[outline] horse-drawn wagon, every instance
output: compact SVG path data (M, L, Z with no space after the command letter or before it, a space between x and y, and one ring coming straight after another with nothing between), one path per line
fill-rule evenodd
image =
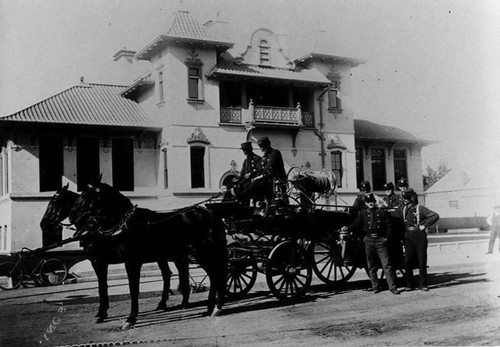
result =
M205 206L223 217L228 237L229 267L226 292L229 297L238 297L249 292L255 283L258 273L265 274L267 284L272 293L280 300L293 300L303 298L311 284L313 272L325 283L332 284L343 282L352 276L356 267L344 263L343 254L343 245L338 229L342 226L348 224L352 217L347 206L337 206L318 204L318 198L331 196L335 189L333 176L302 171L298 168L292 168L288 173L286 182L275 182L273 199L267 202L265 213L259 214L254 206L245 206L236 201L220 199L208 202Z

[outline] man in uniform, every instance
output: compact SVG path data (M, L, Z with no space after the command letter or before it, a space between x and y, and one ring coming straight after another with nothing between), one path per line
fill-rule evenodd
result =
M393 228L393 236L388 245L391 262L395 269L402 269L404 266L404 255L403 248L405 233L405 227L401 218L393 218L391 219ZM395 188L393 182L388 182L383 187L387 194L383 197L385 210L390 213L394 212L403 205L403 200L401 196L395 193Z
M398 181L397 185L401 192L403 192L409 188L408 180L406 178L402 178Z
M377 276L378 258L380 261L384 271L389 289L395 295L401 294L396 285L396 277L392 265L389 260L387 244L388 240L392 238L392 228L389 214L384 210L376 207L376 199L373 193L368 193L364 198L366 208L360 211L353 223L346 227L343 227L342 230L347 231L356 230L357 232L361 231L364 237L363 240L365 245L366 257L373 293L376 294L380 292L378 274Z
M263 137L258 140L258 144L264 155L263 156L260 162L260 169L259 174L251 179L251 183L242 189L236 189L235 191L237 198L262 197L268 198L272 197L273 191L273 181L276 179L285 180L286 176L283 159L280 151L271 147L271 143L268 137Z
M240 190L245 190L251 182L251 179L255 177L260 173L261 169L261 157L253 152L252 142L245 142L241 144L241 148L246 157L242 165L242 169L239 176L233 180L232 185L235 186L241 186ZM249 202L248 197L246 200L242 201L246 206Z
M354 202L352 207L354 207L355 211L353 212L357 213L358 211L366 208L364 198L367 194L371 193L371 185L369 181L366 180L360 183L360 191L357 196ZM383 207L384 205L383 199L374 194L373 194L376 200L376 205L379 207Z
M417 260L419 269L419 290L428 291L427 282L427 248L428 244L427 235L427 228L436 223L439 219L439 215L435 212L425 207L418 204L418 198L413 189L410 188L403 191L402 196L404 206L395 211L392 215L403 219L405 226L405 271L407 283L405 290L410 291L414 289L414 284L413 265Z

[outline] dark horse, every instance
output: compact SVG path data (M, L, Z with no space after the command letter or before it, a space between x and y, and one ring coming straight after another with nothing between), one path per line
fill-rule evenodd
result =
M124 247L122 240L116 237L105 236L98 234L88 234L80 237L83 246L87 256L90 261L98 279L99 309L96 318L96 323L102 323L107 317L107 311L109 307L109 302L107 278L108 268L109 264L115 264L124 263L125 260L119 251ZM42 230L46 233L55 233L56 230L62 228L61 222L69 216L70 212L80 195L67 189L69 185L66 185L54 194L49 203L40 224ZM179 288L183 296L181 307L187 307L189 299L189 265L187 256L181 257L172 257L171 259L175 264L179 273ZM171 273L166 255L161 254L153 258L152 262L157 262L163 278L163 287L162 296L156 310L165 310L167 307L166 303L169 298Z
M128 278L131 298L131 310L125 324L135 325L139 309L138 304L141 264L161 258L178 259L187 263L188 255L193 256L201 267L206 271L210 281L210 287L208 299L208 315L219 315L224 302L227 267L227 249L224 226L222 219L203 207L196 205L171 212L162 213L134 206L129 199L108 184L98 182L85 189L75 203L68 218L82 235L90 235L87 246L90 252L97 257L107 259L112 251L124 262ZM115 247L108 247L102 242L96 242L102 238L108 238L115 241Z

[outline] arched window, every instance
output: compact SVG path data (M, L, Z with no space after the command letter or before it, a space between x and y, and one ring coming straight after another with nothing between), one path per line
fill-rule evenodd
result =
M260 65L269 65L270 61L270 46L266 40L261 40L259 45L260 53Z

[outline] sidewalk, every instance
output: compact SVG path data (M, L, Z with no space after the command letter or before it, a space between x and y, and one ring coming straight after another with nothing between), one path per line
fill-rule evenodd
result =
M87 260L86 262L75 265L71 270L77 277L77 282L51 287L20 288L8 291L0 291L0 306L11 304L23 304L45 302L57 304L72 303L93 303L98 302L97 284L95 276ZM483 271L487 269L500 267L500 253L486 254L484 247L475 244L471 246L451 248L443 247L439 250L435 247L429 247L428 257L429 273L457 271ZM123 264L110 266L109 281L108 280L110 301L128 300L129 290ZM143 267L140 290L142 298L161 296L163 282L156 264L148 264ZM210 285L208 279L203 279L205 274L202 269L194 267L190 269L192 283L196 282L206 286ZM178 282L177 275L173 274L171 282L171 288L174 294L178 294L177 289ZM257 281L265 282L265 276L259 274ZM175 272L175 265L170 268Z

